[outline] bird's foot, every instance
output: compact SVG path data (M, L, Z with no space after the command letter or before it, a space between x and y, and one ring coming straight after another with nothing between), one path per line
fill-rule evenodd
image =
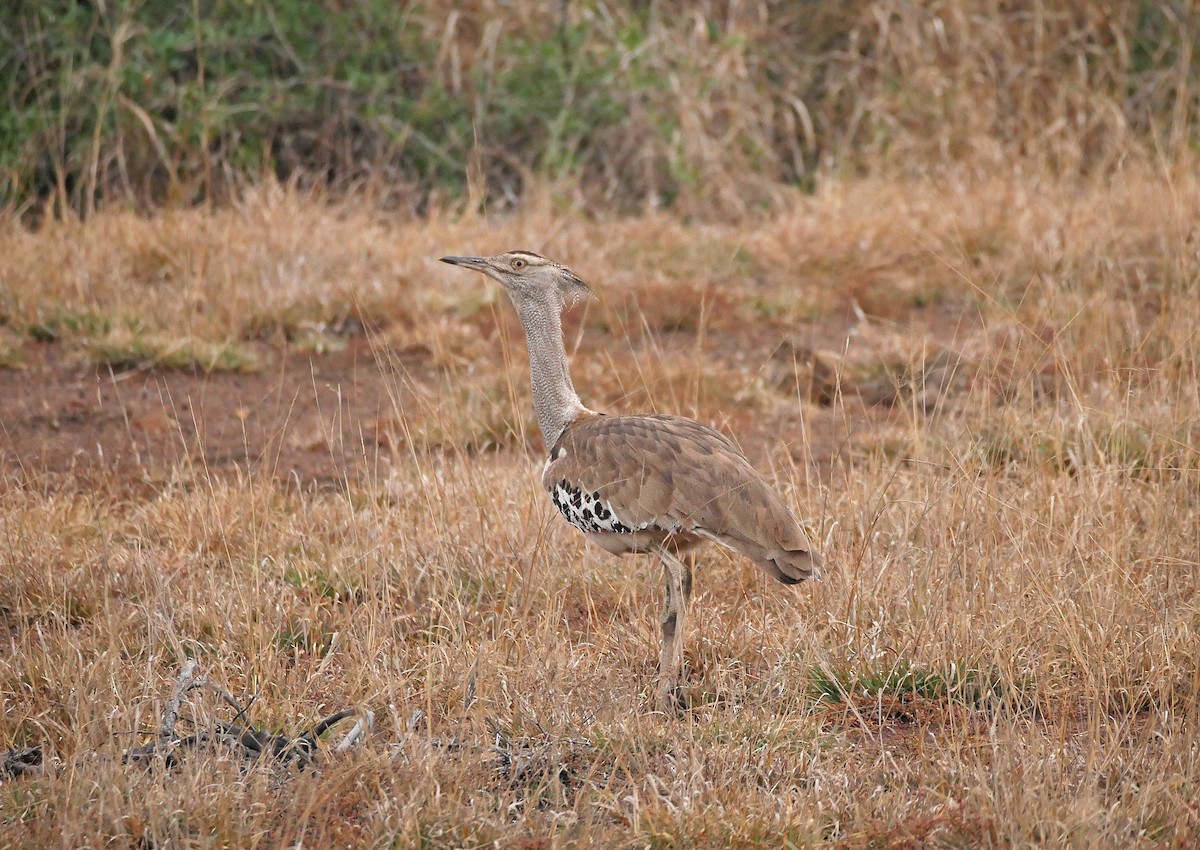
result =
M685 674L682 678L685 682L665 682L660 685L656 693L655 702L655 710L667 716L680 715L689 712L701 702L698 687L694 684L688 684L685 680L689 677Z

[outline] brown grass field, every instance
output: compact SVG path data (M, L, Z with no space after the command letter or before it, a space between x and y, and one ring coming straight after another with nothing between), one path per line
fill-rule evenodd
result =
M0 845L7 847L1032 847L1192 847L1200 838L1200 179L1190 167L1128 168L1081 183L1014 171L982 179L866 179L830 184L750 222L688 225L666 214L591 218L538 194L508 218L440 214L413 221L368 205L265 186L225 208L165 211L149 218L110 209L88 220L0 226L0 750L43 745L43 770L0 780ZM600 296L566 320L577 388L593 408L690 414L732 433L803 518L831 566L824 581L785 589L722 550L703 550L687 652L693 708L677 718L651 713L661 587L658 563L588 550L538 487L542 451L531 411L521 328L498 287L437 264L436 257L522 247L566 261ZM243 762L232 748L181 749L177 767L122 764L122 752L151 740L185 658L245 704L254 726L292 734L344 705L374 711L373 734L344 753L333 753L340 726L313 768ZM234 711L206 690L184 700L181 734L234 720Z

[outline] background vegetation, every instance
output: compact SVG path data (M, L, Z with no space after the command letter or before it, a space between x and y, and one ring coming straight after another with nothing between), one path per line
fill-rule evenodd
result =
M569 175L592 209L634 210L664 204L689 214L730 216L776 203L781 186L810 188L818 174L928 173L960 168L988 171L1019 160L1067 176L1107 172L1128 156L1175 156L1195 144L1200 14L1189 0L1009 2L998 0L758 2L467 2L463 3L198 0L15 0L0 8L0 200L19 207L48 203L84 214L113 199L143 206L227 197L246 180L265 175L370 192L410 209L459 196L472 179L476 199L500 208L517 202L532 176L558 181Z

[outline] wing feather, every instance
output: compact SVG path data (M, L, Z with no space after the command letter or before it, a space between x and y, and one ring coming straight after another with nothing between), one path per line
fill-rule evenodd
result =
M695 420L667 415L583 417L569 425L552 452L542 480L548 491L563 481L581 491L598 494L625 526L695 534L738 550L783 581L798 581L811 575L816 565L810 542L792 512L725 435Z

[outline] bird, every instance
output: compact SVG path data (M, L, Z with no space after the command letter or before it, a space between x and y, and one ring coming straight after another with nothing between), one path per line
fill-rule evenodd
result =
M531 251L513 250L491 256L444 256L440 262L479 272L499 283L508 294L525 331L529 356L533 407L547 453L541 481L558 511L592 543L615 555L646 554L657 556L664 566L665 600L662 614L656 709L667 713L685 703L679 684L683 666L683 636L692 594L691 549L708 540L741 554L786 586L819 576L822 561L795 515L728 436L696 420L676 415L600 413L583 405L572 383L560 320L564 310L592 294L590 288L568 267Z

